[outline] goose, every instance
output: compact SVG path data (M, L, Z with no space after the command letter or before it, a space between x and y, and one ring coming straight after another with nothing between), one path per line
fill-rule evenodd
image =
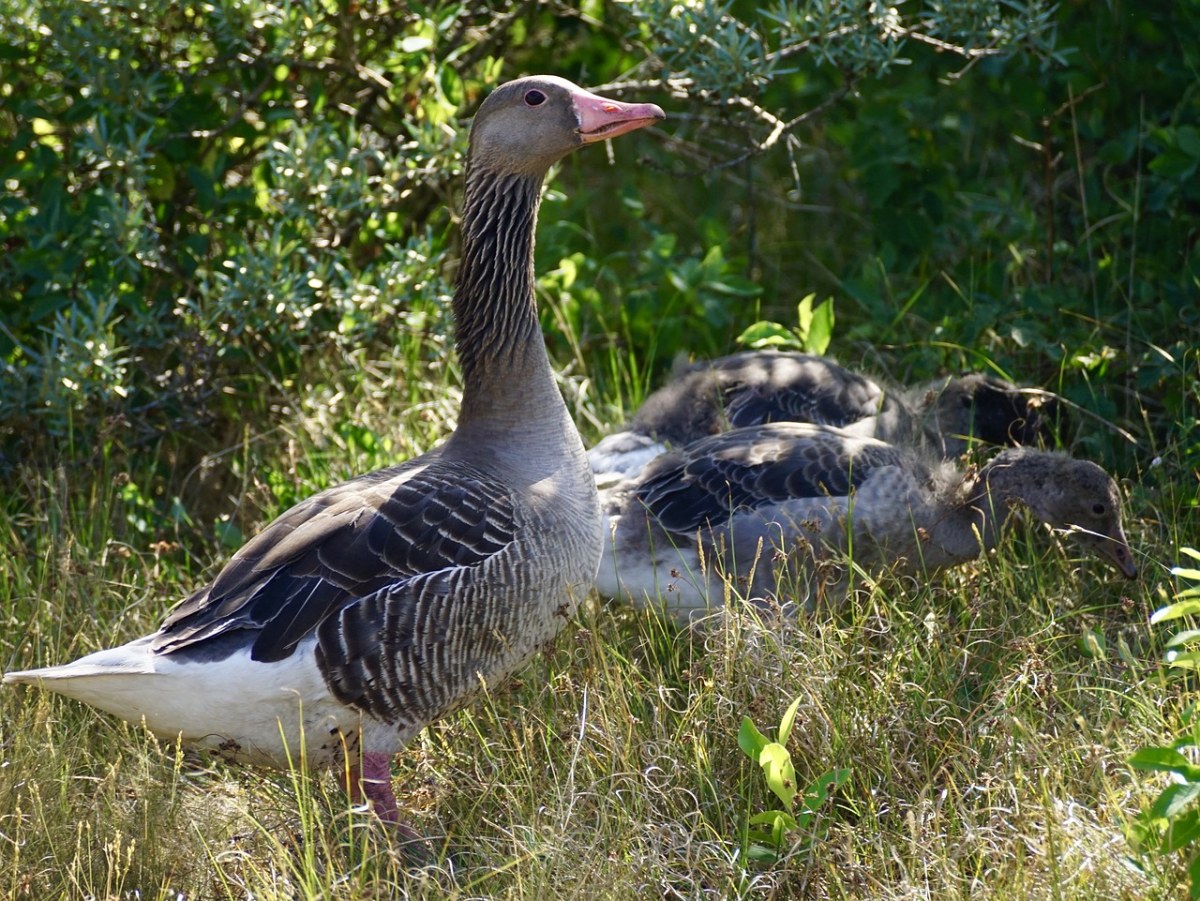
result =
M921 449L895 445L835 427L796 423L776 423L733 429L657 457L640 476L600 492L609 532L596 584L601 595L664 610L682 626L722 606L725 574L745 597L811 604L846 590L837 577L827 584L822 572L837 572L838 557L847 555L866 570L888 566L915 572L931 571L969 561L997 544L1014 507L1020 505L1051 527L1069 532L1085 550L1108 559L1130 580L1137 571L1122 525L1119 494L1114 480L1097 465L1056 452L1017 447L1004 449L981 467L964 470Z
M402 822L390 778L390 760L423 726L456 710L512 674L563 628L592 582L601 553L602 536L597 497L583 445L553 378L536 312L533 285L533 241L542 183L552 165L578 147L620 136L665 118L658 105L611 101L556 76L533 76L499 86L482 103L470 129L459 271L451 304L464 383L457 428L441 446L405 463L363 475L312 496L282 514L233 555L213 581L176 605L155 633L64 665L6 673L3 682L36 684L237 762L285 768L304 756L308 766L337 768L354 803L368 802L376 814L412 841L420 837Z
M837 426L858 434L894 443L926 445L945 458L962 456L971 439L984 444L1029 445L1053 440L1051 426L1060 414L1052 396L1019 388L1004 380L979 374L941 378L907 389L886 389L871 378L848 369L823 356L773 350L747 351L689 365L661 388L649 395L625 428L602 439L589 452L589 462L601 487L632 477L670 447L679 447L727 429L781 421L792 421Z

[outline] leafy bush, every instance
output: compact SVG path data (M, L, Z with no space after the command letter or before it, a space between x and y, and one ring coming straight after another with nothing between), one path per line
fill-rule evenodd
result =
M1130 827L1128 836L1135 848L1146 854L1154 853L1165 857L1181 853L1186 859L1191 898L1200 898L1200 765L1195 757L1200 751L1200 709L1194 701L1185 707L1183 733L1168 745L1141 748L1131 757L1129 763L1136 771L1169 773L1173 780L1159 794L1151 806L1140 814ZM1200 569L1177 567L1172 571L1176 577L1198 583L1178 592L1174 603L1160 609L1151 618L1152 624L1200 615ZM1183 629L1167 639L1166 664L1175 671L1193 675L1200 667L1200 629ZM1184 554L1200 561L1200 551L1186 547L1180 549Z

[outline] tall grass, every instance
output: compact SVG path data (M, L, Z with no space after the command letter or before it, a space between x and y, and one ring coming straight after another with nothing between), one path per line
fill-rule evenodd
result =
M1164 700L1155 648L1142 624L1159 601L1171 542L1186 531L1185 485L1156 491L1154 522L1140 491L1129 497L1130 537L1144 557L1145 581L1131 587L1038 528L1018 529L1006 548L974 565L927 581L881 577L833 611L787 623L765 622L741 607L703 630L678 633L663 621L594 601L542 657L470 708L429 728L396 759L396 787L404 811L438 851L436 864L416 865L342 795L332 776L236 769L192 757L110 717L34 689L0 690L0 899L84 898L709 897L1096 899L1174 898L1177 873L1164 865L1130 860L1123 830L1147 799L1125 765L1131 751L1169 733L1180 712ZM293 405L289 414L247 410L247 423L277 421L273 431L247 434L196 472L172 473L162 451L126 458L106 453L94 469L24 467L0 510L1 665L7 670L59 662L154 629L166 608L210 576L226 554L216 522L247 533L314 489L428 448L453 424L452 370L408 391L416 406L394 411L386 405L391 367L379 363L364 377ZM809 835L796 835L774 865L747 861L747 818L773 804L758 769L736 745L741 717L771 724L795 697L801 699L789 746L801 786L840 766L852 773ZM565 380L572 404L606 426L618 399L598 396L578 374Z

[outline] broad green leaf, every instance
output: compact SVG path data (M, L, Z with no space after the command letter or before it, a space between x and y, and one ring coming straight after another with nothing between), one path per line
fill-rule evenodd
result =
M1151 807L1152 815L1169 819L1175 819L1200 797L1200 783L1189 782L1171 785L1164 789Z
M801 806L802 812L798 819L800 828L806 828L817 810L821 807L830 796L833 790L844 784L849 778L851 772L849 768L839 768L823 775L813 782L806 790L803 796Z
M801 701L801 697L797 697L785 712L781 720L778 732L778 742L782 745L786 745L788 738L793 727L796 715Z
M1127 838L1134 848L1140 851L1149 851L1158 847L1161 841L1162 827L1166 822L1158 818L1151 817L1148 811L1142 811L1135 819L1130 822L1126 830Z
M1166 621L1186 616L1200 614L1200 598L1196 599L1190 599L1168 605L1155 611L1149 619L1152 624Z
M759 844L751 844L747 852L747 857L752 861L763 863L773 863L779 859L779 855L777 851L765 845Z
M792 345L796 343L794 335L781 324L769 321L760 321L750 325L737 338L738 343L756 349L768 346L783 345Z
M1189 890L1189 897L1193 899L1200 899L1200 853L1190 863L1187 870L1190 883Z
M827 299L813 312L805 341L805 348L808 352L820 355L826 352L831 342L834 326L834 315L832 299Z
M1107 647L1104 635L1099 629L1085 628L1081 635L1080 641L1082 652L1093 659L1102 659L1106 657Z
M763 769L767 783L771 790L790 808L797 793L794 769L788 751L781 744L771 742L760 751L759 762Z
M1169 571L1176 577L1192 580L1200 580L1200 569L1187 568L1175 566Z
M769 739L759 731L748 717L743 717L738 736L739 747L754 761L758 761L764 747L769 743Z
M1200 782L1200 768L1191 764L1185 756L1173 748L1152 747L1140 749L1130 756L1129 763L1134 769L1146 771L1160 771L1173 772L1190 781Z
M1171 636L1166 642L1166 647L1171 648L1188 643L1200 638L1200 630L1196 629L1191 629L1179 632Z
M1191 809L1171 821L1164 836L1161 848L1165 852L1172 852L1187 847L1195 842L1200 836L1200 810Z
M1117 653L1122 662L1131 667L1136 667L1140 665L1122 634L1117 636Z
M405 53L416 53L427 49L432 46L433 42L430 37L423 35L410 35L401 40L400 45L401 51Z
M1170 651L1165 655L1165 659L1169 666L1184 669L1195 669L1200 668L1200 651Z
M782 822L785 829L790 830L794 830L798 825L796 820L789 812L778 810L771 810L762 812L751 817L748 821L749 825L768 824L773 827L778 822Z
M1191 547L1183 546L1178 549L1180 553L1200 561L1200 550Z
M813 303L816 295L811 293L800 300L797 310L798 329L797 330L802 340L807 344L813 317Z
M782 811L767 811L757 815L750 821L750 825L765 825L769 827L769 831L758 829L748 829L748 835L754 840L769 843L776 847L782 846L786 832L795 827L795 820L789 815Z

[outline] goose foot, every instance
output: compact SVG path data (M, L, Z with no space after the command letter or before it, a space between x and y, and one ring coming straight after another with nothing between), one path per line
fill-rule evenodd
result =
M390 754L365 752L361 756L361 763L352 763L347 772L347 793L353 803L358 804L368 800L377 817L395 831L400 838L400 846L406 854L422 863L431 862L434 858L431 848L425 838L401 820L399 808L391 783Z

